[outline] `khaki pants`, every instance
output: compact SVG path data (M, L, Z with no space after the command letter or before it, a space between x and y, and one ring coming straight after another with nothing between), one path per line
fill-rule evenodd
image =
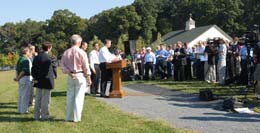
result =
M31 86L29 100L29 106L32 105L33 105L34 94L34 90L33 83Z
M215 68L216 70L215 65L209 65L207 69L206 75L205 78L206 81L216 82L216 72Z
M29 76L23 76L19 81L19 89L18 104L18 113L27 113L28 111L29 98L30 94L31 83L30 78Z
M66 112L66 116L65 120L68 121L72 121L77 122L81 121L81 115L83 108L85 94L87 86L86 78L83 75L83 73L78 73L76 78L75 80L68 76L67 81L67 98L66 103L67 101Z
M36 120L41 119L48 119L49 117L49 107L50 99L51 91L48 89L43 89L37 88L36 91L35 105L34 110L35 110L34 117Z

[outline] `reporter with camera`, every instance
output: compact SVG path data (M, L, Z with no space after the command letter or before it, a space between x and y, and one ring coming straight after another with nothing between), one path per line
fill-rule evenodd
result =
M256 62L255 61L256 65L256 68L254 74L254 78L257 82L257 86L258 94L257 99L260 100L260 33L258 33L258 43L255 45L254 50L254 58Z
M248 55L247 48L244 43L245 42L240 42L240 50L239 54L241 59L241 70L240 79L240 83L243 85L247 85L248 83L248 72L247 68L248 70L247 65L248 64L247 57Z

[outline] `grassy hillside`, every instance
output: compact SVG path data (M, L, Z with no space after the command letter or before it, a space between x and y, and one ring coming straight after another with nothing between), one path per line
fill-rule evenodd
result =
M18 87L17 83L12 80L15 74L15 71L7 71L3 72L0 72L0 130L2 133L9 132L16 132L14 133L24 132L28 133L29 132L71 132L116 132L120 133L125 132L147 132L151 133L164 132L182 132L172 128L168 125L163 122L159 121L150 121L144 118L138 117L131 114L124 113L115 108L95 99L95 98L87 96L85 99L84 107L82 117L82 122L78 123L72 123L64 121L66 105L66 76L59 71L58 74L58 78L56 81L56 86L52 93L51 102L50 112L54 119L50 121L34 121L33 116L33 108L30 108L30 114L22 115L16 113L17 109L17 105Z

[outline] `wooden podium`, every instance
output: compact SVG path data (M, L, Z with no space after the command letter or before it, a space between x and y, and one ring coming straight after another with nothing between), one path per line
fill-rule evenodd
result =
M125 96L126 96L126 94L124 90L122 90L121 75L120 73L122 68L125 68L127 63L126 64L126 60L119 60L121 61L110 63L106 63L106 69L112 69L113 77L112 76L113 86L112 91L109 95L110 98L121 98Z

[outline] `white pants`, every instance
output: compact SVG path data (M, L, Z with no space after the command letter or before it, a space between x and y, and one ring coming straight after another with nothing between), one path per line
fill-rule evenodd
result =
M48 119L49 117L49 107L50 99L51 91L48 89L41 89L37 88L36 91L35 105L34 110L34 118L37 120L41 118L42 119Z
M219 82L221 85L225 85L226 73L226 60L219 60L218 63L218 70Z
M83 73L78 73L76 79L74 80L69 76L68 75L67 82L67 97L66 116L65 120L68 121L72 121L77 122L81 121L81 115L83 108L84 100L87 84L86 79L83 75Z
M29 98L31 89L31 84L30 77L28 76L23 76L19 81L19 89L18 104L18 113L27 113L28 111Z

